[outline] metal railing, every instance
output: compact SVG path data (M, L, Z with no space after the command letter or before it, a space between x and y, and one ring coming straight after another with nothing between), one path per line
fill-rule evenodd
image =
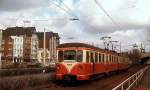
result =
M142 69L127 79L120 84L111 90L129 90L138 84L141 80L143 76L145 71L149 68L147 65L146 67Z

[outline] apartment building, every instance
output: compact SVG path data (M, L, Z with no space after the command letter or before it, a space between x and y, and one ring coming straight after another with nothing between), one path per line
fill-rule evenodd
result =
M44 57L43 58L44 50L44 32L37 32L35 28L36 27L10 27L5 30L2 31L2 50L3 48L2 54L2 58L3 60L7 60L13 62L19 62L17 63L24 62L38 62L43 63ZM46 57L45 58L47 63L48 63L52 60L56 60L56 48L59 44L59 37L58 33L48 32L47 31L45 35L46 39L45 48Z
M9 27L11 28L7 28L6 30L3 30L3 38L2 36L3 41L2 46L3 50L3 54L2 59L7 60L14 62L18 62L29 61L31 60L30 54L31 56L31 40L32 36L35 36L33 35L36 31L37 30L33 27Z

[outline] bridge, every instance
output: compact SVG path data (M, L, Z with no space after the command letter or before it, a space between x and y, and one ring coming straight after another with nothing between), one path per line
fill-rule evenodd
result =
M141 64L146 64L144 63L149 64L150 64L150 52L144 52L146 53L141 53L141 61L140 59Z

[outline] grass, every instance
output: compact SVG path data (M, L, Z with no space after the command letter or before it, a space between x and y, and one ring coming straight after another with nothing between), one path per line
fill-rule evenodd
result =
M22 76L18 76L8 77L0 78L0 90L26 90L27 88L41 85L47 84L54 80L54 72L53 74L51 73L44 73L42 74L27 75Z

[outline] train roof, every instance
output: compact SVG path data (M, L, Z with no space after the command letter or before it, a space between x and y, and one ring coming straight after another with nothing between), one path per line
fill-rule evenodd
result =
M61 44L58 46L57 47L57 48L61 48L74 47L82 47L94 49L99 50L104 52L115 53L117 52L113 51L112 51L104 49L99 48L92 45L87 44L83 43L75 42L73 43L65 43Z

